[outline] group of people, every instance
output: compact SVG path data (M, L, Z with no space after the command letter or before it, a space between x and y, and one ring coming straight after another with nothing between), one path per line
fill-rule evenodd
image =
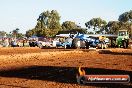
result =
M9 46L13 47L17 47L24 46L24 44L25 40L23 39L19 40L14 38L2 38L1 40L1 44L0 45L4 47L9 47Z

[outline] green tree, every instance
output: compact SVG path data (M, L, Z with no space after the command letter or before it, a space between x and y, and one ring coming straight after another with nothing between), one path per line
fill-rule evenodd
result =
M27 32L26 30L26 37L31 37L33 35L33 31L32 30L28 30Z
M77 28L77 24L76 26L75 22L70 21L66 21L62 23L62 30L69 30L76 29Z
M66 21L62 23L62 30L58 32L61 33L72 33L70 32L77 33L77 32L80 33L87 33L87 29L83 28L80 27L82 26L78 26L75 22L70 21Z
M0 31L0 36L5 36L7 33L4 31Z
M38 22L36 27L35 27L37 30L38 28L41 33L39 33L45 35L43 36L51 37L55 36L58 32L59 31L61 30L61 26L59 20L60 22L60 17L58 12L55 10L50 11L52 12L48 11L41 13L38 19Z
M132 10L128 11L130 12L126 12L120 15L118 19L120 22L132 22Z
M129 33L131 31L128 29L132 29L129 27L131 27L131 23L126 22L124 23L125 22L115 21L109 21L107 25L106 26L108 34L117 34L119 30L128 30Z
M122 27L127 30L128 30L128 31L132 37L132 10L131 10L127 12L125 12L119 16L118 20L121 22L122 25L123 23Z
M10 33L12 34L12 37L19 38L23 38L24 34L20 33L19 34L19 30L21 29L17 28L11 32ZM8 34L6 35L11 36L10 34Z
M12 31L13 35L14 35L18 34L19 28L16 28L16 29Z
M120 25L121 26L119 21L109 21L107 25L106 24L107 29L107 33L110 34L117 34L119 29L120 29Z
M31 37L33 35L40 36L51 37L55 36L58 32L59 31L61 30L60 19L59 13L55 10L51 10L53 11L45 11L40 14L38 20L37 18L37 23L35 27L35 28L32 29L27 31L26 34L27 37Z
M15 40L17 38L19 30L19 28L17 28L11 32L13 36L14 38L15 36Z
M105 27L107 23L106 21L101 19L102 18L94 18L89 21L85 23L85 26L89 28L87 29L92 29L96 32L94 33L100 33L104 31L105 29Z

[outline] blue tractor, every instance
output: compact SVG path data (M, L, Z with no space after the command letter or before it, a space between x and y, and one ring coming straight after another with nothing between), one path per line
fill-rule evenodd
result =
M82 48L82 49L87 48L88 50L89 46L89 42L88 42L86 37L84 37L84 34L78 34L80 33L76 34L70 34L69 39L68 37L62 45L63 46L66 48L75 48L73 49Z

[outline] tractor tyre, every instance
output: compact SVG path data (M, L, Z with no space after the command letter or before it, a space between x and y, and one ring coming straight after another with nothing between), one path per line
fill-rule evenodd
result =
M85 42L86 48L87 49L89 49L89 45L90 45L88 41Z
M123 43L123 48L125 48L126 50L127 46L127 42L125 40Z
M76 49L79 48L80 48L78 44L80 40L79 38L74 38L72 42L72 47Z
M85 49L86 47L86 42L84 41L80 41L80 48Z
M128 48L129 44L129 40L126 40L126 48Z

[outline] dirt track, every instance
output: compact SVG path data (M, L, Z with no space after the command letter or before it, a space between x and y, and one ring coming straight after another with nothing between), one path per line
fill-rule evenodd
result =
M128 84L90 84L81 86L77 84L76 79L76 75L78 72L78 67L81 66L83 67L87 74L129 74L132 79L132 49L117 49L97 50L77 50L49 49L29 48L0 48L0 88L81 88L86 87L84 88L105 87L109 87L124 88L128 88L132 86L132 81Z

